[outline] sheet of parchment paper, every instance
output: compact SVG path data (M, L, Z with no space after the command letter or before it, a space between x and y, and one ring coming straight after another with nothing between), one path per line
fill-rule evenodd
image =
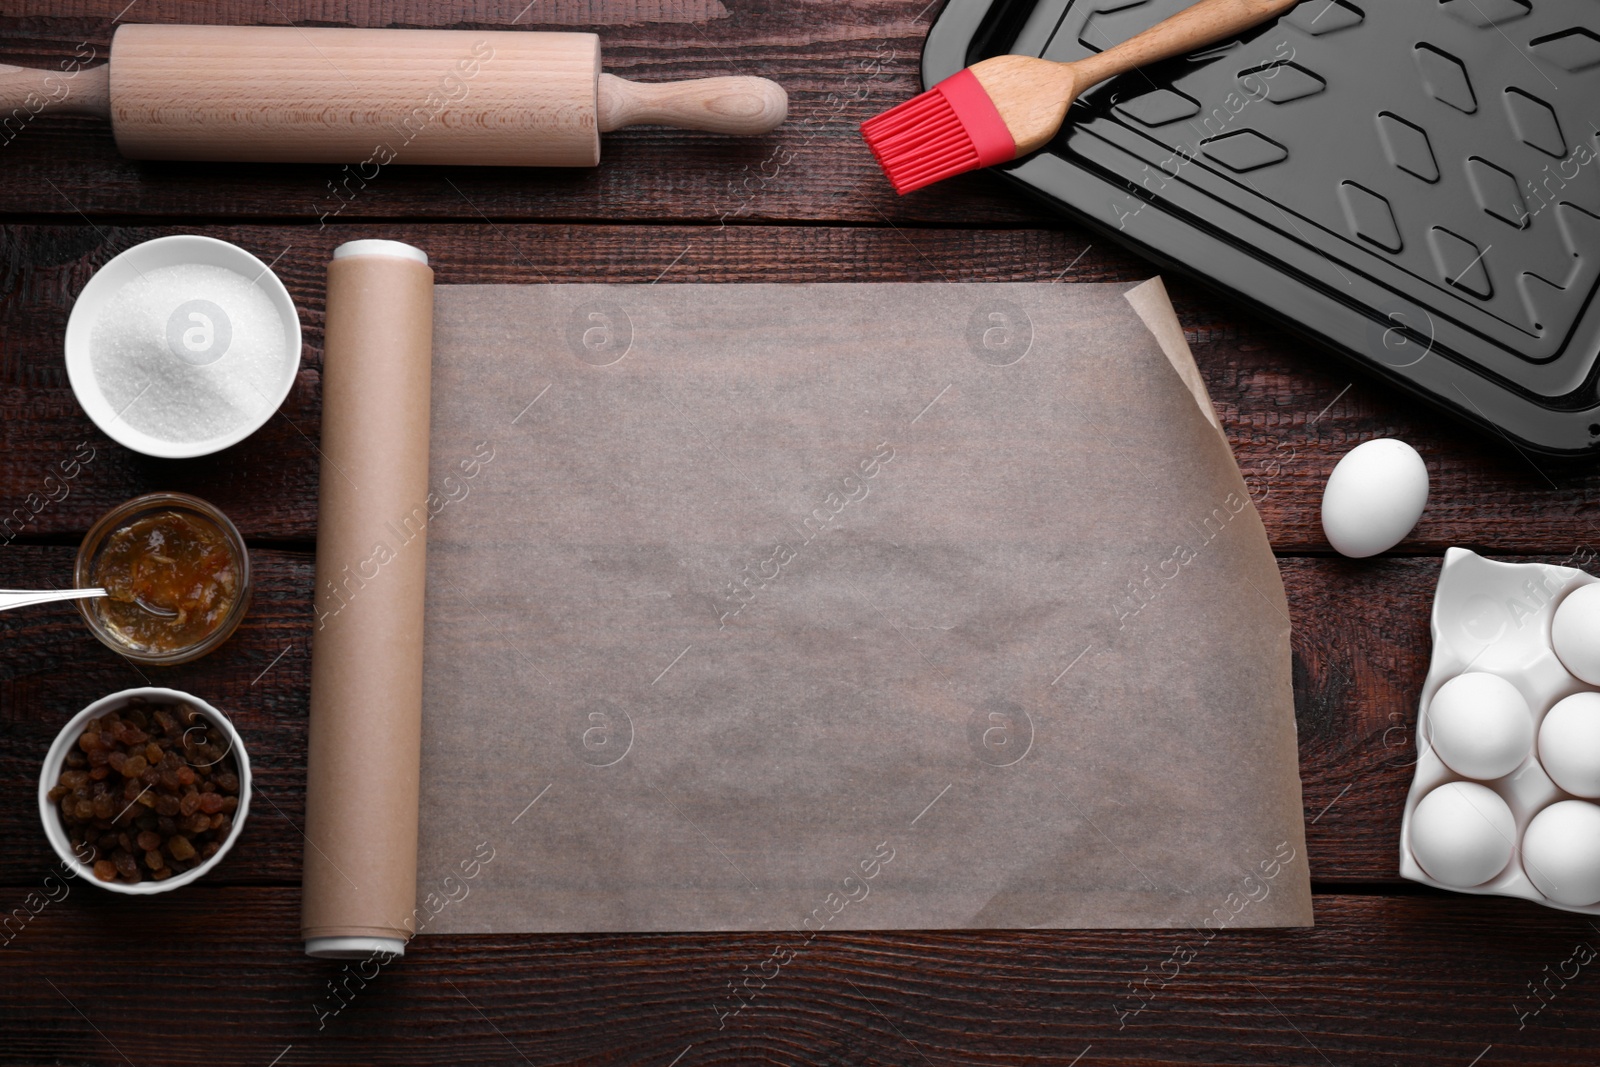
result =
M419 882L425 932L1296 926L1311 923L1290 672L1287 609L1274 558L1226 442L1183 379L1193 366L1159 284L1132 293L1130 285L912 284L441 286L436 295Z

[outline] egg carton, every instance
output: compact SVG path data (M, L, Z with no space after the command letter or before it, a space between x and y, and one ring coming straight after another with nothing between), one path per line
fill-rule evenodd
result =
M1600 916L1600 903L1584 906L1564 905L1542 894L1523 869L1521 841L1531 819L1543 809L1561 800L1593 800L1569 793L1557 786L1538 759L1538 736L1545 716L1556 703L1573 694L1597 691L1571 674L1558 659L1551 642L1552 621L1558 604L1570 591L1600 580L1572 567L1492 561L1466 549L1451 547L1446 553L1437 587L1431 621L1433 655L1420 700L1416 741L1418 757L1401 827L1400 874L1407 879L1454 892L1521 897L1556 909ZM1441 685L1468 671L1494 673L1512 683L1526 700L1534 718L1533 741L1526 756L1513 772L1493 780L1471 779L1448 767L1429 743L1428 710ZM1450 886L1431 877L1413 855L1411 840L1412 816L1420 800L1437 787L1450 782L1475 782L1494 791L1507 803L1515 819L1516 837L1509 864L1491 879L1473 887Z

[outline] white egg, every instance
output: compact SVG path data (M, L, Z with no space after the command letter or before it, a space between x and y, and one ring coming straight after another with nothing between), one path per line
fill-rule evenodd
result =
M1398 439L1376 439L1357 446L1340 459L1327 480L1322 500L1322 526L1331 545L1343 555L1356 558L1372 556L1395 546L1412 530L1423 513L1429 494L1429 481L1425 463L1413 447Z
M1556 704L1547 714L1540 728L1538 745L1540 762L1560 789L1579 796L1593 798L1600 797L1600 693L1584 692L1569 696Z
M1552 621L1551 644L1557 656L1571 674L1592 685L1600 685L1600 583L1591 583L1576 588L1566 595L1557 607Z
M1511 773L1529 755L1534 739L1533 719L1527 701L1512 683L1497 675L1481 672L1469 672L1446 681L1433 696L1426 715L1424 735L1437 753L1450 768L1469 778L1492 779Z
M1480 885L1503 870L1511 858L1516 831L1515 820L1506 802L1490 788L1473 782L1448 782L1425 795L1414 810L1410 822L1410 845L1414 856L1427 873L1439 882L1462 888Z
M1549 899L1568 906L1581 907L1600 903L1600 806L1581 800L1565 800L1553 804L1536 814L1529 824L1522 840L1522 860L1524 869L1536 888Z

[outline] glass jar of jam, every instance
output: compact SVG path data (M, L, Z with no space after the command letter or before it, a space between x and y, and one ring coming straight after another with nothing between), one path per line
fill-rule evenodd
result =
M198 658L226 641L246 613L250 596L249 556L238 530L217 508L198 498L180 493L151 493L133 499L104 515L86 535L75 560L75 584L80 587L104 587L109 596L76 602L94 635L109 647L136 662L154 665L180 664Z

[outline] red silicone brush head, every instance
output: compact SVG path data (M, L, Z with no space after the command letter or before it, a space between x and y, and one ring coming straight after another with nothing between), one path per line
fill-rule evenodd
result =
M1016 158L1016 143L984 87L970 70L963 70L918 96L862 123L862 135L897 192L902 195L952 176Z

